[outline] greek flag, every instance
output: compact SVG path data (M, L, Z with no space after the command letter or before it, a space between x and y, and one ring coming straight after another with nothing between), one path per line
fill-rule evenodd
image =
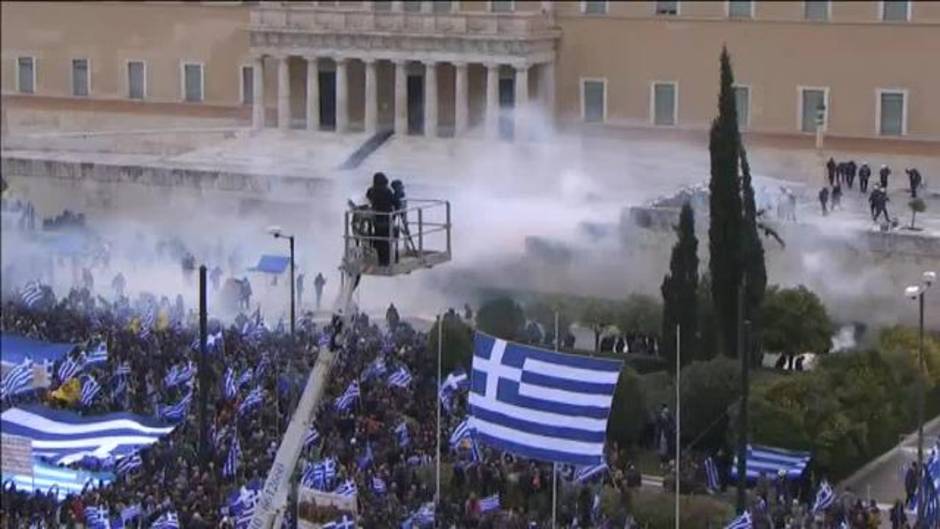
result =
M305 435L303 447L306 449L314 445L318 441L320 436L315 427L312 425Z
M353 403L360 395L360 391L358 381L353 381L342 395L336 399L335 404L336 411L346 411L351 407Z
M376 494L381 495L385 494L387 490L385 482L377 476L373 476L372 481L372 489Z
M439 393L440 399L446 411L451 412L453 405L453 398L458 391L467 389L469 385L469 376L461 369L451 372L442 384Z
M356 529L356 522L344 514L341 518L323 525L320 529Z
M310 463L305 467L301 482L306 487L325 491L336 477L336 462L332 459L328 459L318 463Z
M77 360L67 356L60 364L57 373L59 381L63 384L69 380L79 375L84 368L85 364L85 358L84 354L80 354Z
M101 342L93 349L88 352L86 363L87 365L102 363L106 363L108 360L108 350L105 342Z
M538 460L579 465L595 465L603 461L603 451L612 398L619 376L622 362L597 358L559 353L508 342L477 332L472 367L470 398L471 423L478 439L498 449Z
M117 376L123 376L130 375L132 371L129 361L124 361L116 367L115 374Z
M251 382L253 377L253 373L250 368L246 368L243 372L239 377L237 381L237 387L240 389L245 385Z
M249 393L245 399L239 406L237 412L239 416L243 416L250 411L259 406L263 403L263 390L259 385Z
M910 503L910 509L919 512L922 508L927 527L933 527L931 523L936 524L940 523L940 479L940 440L937 445L933 448L924 463L922 477L916 493Z
M171 511L165 513L155 520L151 526L151 529L180 529L180 526L177 514Z
M85 406L91 406L98 394L100 393L101 387L94 378L89 375L85 375L82 379L81 393L80 400L81 404Z
M410 516L401 524L400 529L426 529L434 526L435 518L435 510L433 501L423 505L414 513Z
M407 447L410 443L410 437L406 422L402 422L395 428L395 432L397 437L398 443L400 447Z
M746 511L734 519L727 525L725 529L752 529L753 527L750 512Z
M207 352L215 352L221 349L223 345L223 332L221 329L215 333L209 333L207 336Z
M183 420L188 412L188 408L192 401L192 391L190 390L179 402L173 405L158 406L158 416L163 419L170 422L178 422Z
M143 465L142 459L138 452L133 454L133 455L122 458L116 465L116 472L120 475L124 475L142 467Z
M239 460L241 456L241 450L237 433L232 436L233 438L229 452L223 467L223 476L228 477L233 477L237 474Z
M232 400L236 397L238 389L235 378L234 370L230 367L228 367L225 372L223 379L223 394L227 400Z
M368 468L373 463L374 459L371 443L367 443L366 450L363 456L360 457L357 462L359 469L362 470Z
M43 291L42 284L38 281L34 280L29 282L25 285L21 294L21 298L24 305L28 308L32 309L36 307L43 297Z
M88 506L84 509L84 513L86 525L89 529L110 529L109 512L105 507Z
M500 508L500 498L498 493L481 499L479 503L481 513L485 513L494 511L498 511Z
M249 483L247 487L243 485L238 491L234 491L229 496L227 500L227 505L229 512L236 520L235 528L242 529L247 528L254 513L257 505L260 499L260 485Z
M29 358L25 358L23 362L12 367L3 378L2 383L2 392L4 397L9 397L25 391L33 390L33 361Z
M152 302L140 319L140 328L138 334L140 338L145 339L149 336L152 329L156 322L156 308Z
M361 377L363 381L368 381L373 378L382 376L388 371L383 357L379 357L369 365L363 373Z
M835 493L827 481L822 481L818 490L812 512L815 514L826 510L835 502Z
M779 448L755 445L748 445L746 459L746 477L749 481L758 479L761 473L771 476L776 475L781 471L785 472L789 479L797 479L804 473L812 455L808 452L787 450ZM731 470L731 477L737 479L737 456Z
M357 495L358 491L355 481L348 479L343 483L338 486L333 492L335 494L346 497L352 497Z
M191 361L187 365L173 365L165 377L164 382L166 388L171 388L190 381L194 375L194 367Z
M607 471L608 467L606 463L603 462L597 465L579 467L575 474L575 481L582 484L587 482Z
M467 417L464 421L457 425L451 435L450 440L451 447L455 449L463 440L471 437L474 431L471 423L471 419Z
M400 387L407 387L411 382L413 378L407 369L402 365L397 371L390 375L388 379L388 383L393 386Z
M704 462L704 466L706 477L707 489L713 492L720 490L720 482L717 467L712 457L707 457Z

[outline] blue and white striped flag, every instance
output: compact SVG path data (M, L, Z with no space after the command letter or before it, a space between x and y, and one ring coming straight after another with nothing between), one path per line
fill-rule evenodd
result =
M620 361L559 353L508 342L477 332L472 367L470 398L471 424L474 428L477 439L498 449L537 460L578 465L594 465L603 461L608 416L621 367Z
M734 519L727 525L725 529L753 529L752 519L749 511L746 511Z
M236 520L235 527L238 529L247 529L256 507L260 499L260 484L251 481L247 486L243 486L238 490L229 495L226 503L230 513Z
M403 448L410 444L410 437L407 425L404 421L395 428L395 431L399 446Z
M81 392L80 401L83 406L91 406L97 396L100 392L101 388L100 384L90 375L84 375L82 378Z
M142 459L139 453L135 453L125 457L118 461L116 465L116 472L120 475L125 475L133 471L142 467L143 465Z
M151 303L147 309L145 310L140 319L140 328L138 332L138 336L143 339L145 339L150 336L150 333L156 322L156 307L154 303Z
M126 376L131 374L132 370L129 361L124 361L116 367L115 372L115 376Z
M73 359L71 356L67 356L60 364L57 373L59 381L63 384L69 380L79 375L84 368L85 364L85 357L82 352L77 359Z
M403 366L402 366L388 377L388 383L393 386L400 387L407 387L411 382L413 378L409 371Z
M102 363L106 363L108 360L108 351L106 342L100 342L95 348L88 351L86 362L87 365Z
M224 373L223 382L223 391L224 397L228 400L232 400L236 397L238 389L233 368L228 367Z
M352 497L357 495L358 491L355 481L351 479L347 479L344 483L340 484L333 492L335 494L346 497Z
M387 488L384 480L377 476L373 476L372 481L372 489L375 493L379 495L383 495L387 492Z
M88 529L110 529L109 511L105 507L91 506L87 506L84 510L85 523Z
M450 442L452 449L456 449L464 439L470 438L473 433L473 427L470 418L467 418L455 427L450 438Z
M251 391L241 403L238 408L237 412L239 416L242 416L263 404L263 395L264 391L262 387L258 386Z
M216 333L207 333L207 351L211 353L217 352L222 349L223 345L223 332L220 328ZM193 348L198 350L198 347Z
M448 375L444 382L443 382L439 391L440 400L445 410L452 413L453 399L457 392L467 389L469 385L469 377L462 369L458 369Z
M237 473L238 467L241 456L241 450L237 432L233 436L229 452L223 467L223 476L228 477L234 477Z
M34 381L33 372L33 361L29 358L25 358L21 364L17 364L9 370L3 378L2 383L2 391L4 399L25 391L32 390Z
M193 363L191 361L184 365L173 365L165 377L164 382L166 388L171 388L181 384L189 382L193 378L195 371Z
M246 368L239 377L237 381L237 386L239 390L244 386L252 381L253 377L253 372L251 368Z
M704 466L706 477L706 481L707 489L712 492L717 492L720 488L720 482L718 470L713 458L709 456L704 460Z
M825 480L821 482L818 490L812 512L816 514L826 510L835 502L835 494L829 483Z
M344 514L341 518L328 523L321 526L321 529L356 529L356 524L355 520Z
M303 447L307 449L314 445L318 441L320 436L314 425L311 426L305 435Z
M336 477L336 461L331 458L317 463L309 463L305 468L301 481L304 486L320 490L327 490Z
M360 394L359 384L358 381L353 381L341 396L336 399L335 404L336 410L341 412L350 409L354 401L359 398Z
M588 482L608 470L607 462L603 462L596 465L585 466L578 468L575 474L575 481L582 484Z
M192 401L192 391L190 390L182 398L179 402L173 405L158 406L158 416L163 419L170 422L178 422L184 420L188 412L189 406Z
M153 522L150 529L180 529L180 525L178 517L176 513L172 511L165 513Z
M373 378L382 376L386 374L387 369L384 357L380 356L363 371L361 378L364 381L368 381Z
M491 512L500 510L500 497L498 493L493 495L480 499L479 504L481 513Z
M33 280L26 283L21 294L21 298L23 303L26 307L31 309L35 308L42 299L44 295L42 285L39 281Z

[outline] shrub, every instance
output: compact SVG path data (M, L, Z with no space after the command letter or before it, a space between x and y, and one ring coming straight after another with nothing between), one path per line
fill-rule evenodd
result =
M733 510L731 506L715 498L704 496L690 496L680 495L680 526L689 529L706 529L718 527L722 527L733 518ZM641 527L645 527L649 529L673 529L675 525L675 494L647 491L641 489L633 493L631 500L633 516Z
M496 337L508 340L519 340L522 330L525 323L525 319L522 308L514 301L506 296L486 302L480 307L476 318L477 328L481 331Z

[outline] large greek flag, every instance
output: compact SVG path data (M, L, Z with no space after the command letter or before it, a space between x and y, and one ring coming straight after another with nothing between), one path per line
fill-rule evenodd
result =
M45 494L51 492L61 501L69 494L77 494L87 487L96 488L101 484L107 484L114 480L114 474L105 472L89 472L54 466L35 460L32 464L32 475L3 472L2 477L4 485L12 481L20 491L36 491Z
M174 427L162 424L152 419L129 413L113 413L101 415L81 416L74 412L63 410L56 410L40 405L31 405L8 409L2 413L2 433L29 438L32 442L34 455L48 457L57 464L68 464L76 462L89 455L101 459L112 455L118 457L132 454L140 448L154 443L161 437L170 433Z
M472 426L477 439L498 449L538 460L579 465L594 465L602 463L608 416L621 367L620 361L559 353L508 342L480 333L476 333L469 399Z

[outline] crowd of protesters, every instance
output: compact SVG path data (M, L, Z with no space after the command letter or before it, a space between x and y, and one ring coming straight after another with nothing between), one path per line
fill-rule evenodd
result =
M883 218L886 225L896 225L896 218L894 223L888 212L889 194L889 187L892 170L888 165L882 164L878 170L877 181L873 183L869 193L869 181L872 176L872 169L866 161L859 165L853 160L837 162L831 157L825 165L828 184L820 189L818 197L823 216L842 208L842 199L847 192L853 190L857 179L859 193L867 196L872 219L876 223ZM918 198L918 194L926 185L924 177L917 168L911 167L904 170L908 180L908 193L912 199Z

